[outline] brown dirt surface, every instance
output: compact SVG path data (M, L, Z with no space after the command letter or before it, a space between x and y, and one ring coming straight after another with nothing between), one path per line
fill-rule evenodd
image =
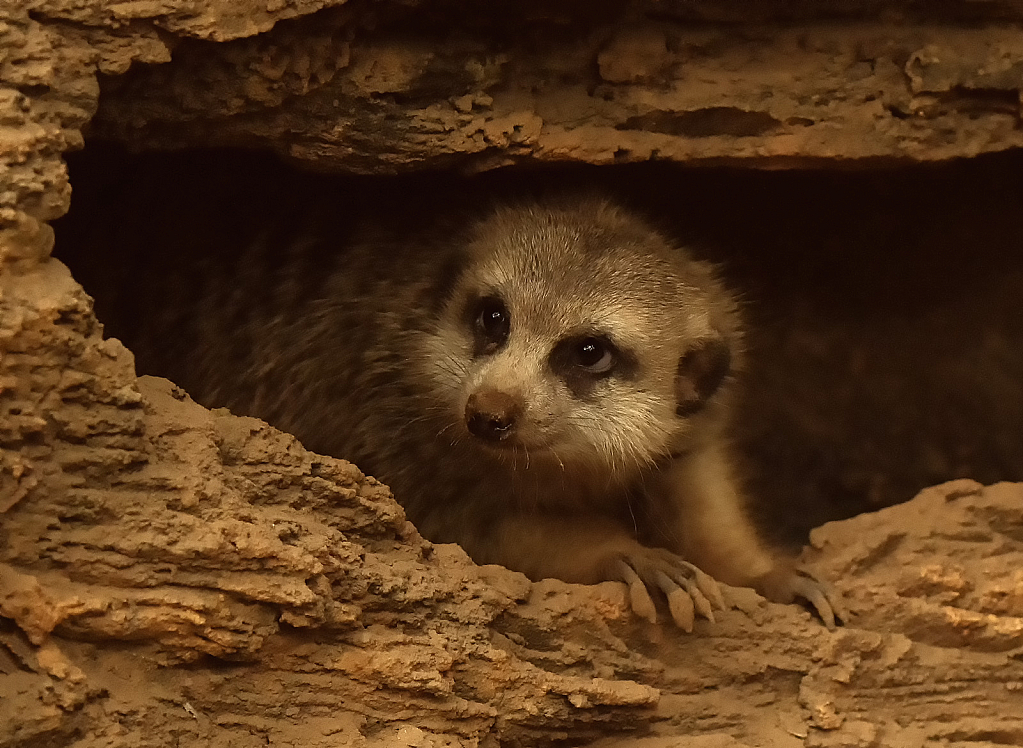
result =
M560 736L577 745L625 730L611 745L667 746L684 735L705 745L917 745L979 741L1008 743L1023 736L1023 714L1016 709L1023 680L1023 612L1019 608L1023 544L1023 486L962 481L930 489L911 502L816 530L806 561L840 588L853 614L849 626L830 633L798 607L771 605L748 590L726 590L732 608L691 635L631 619L621 585L580 588L552 581L537 584L497 567L477 568L454 546L432 546L419 538L385 488L343 461L310 455L293 438L254 420L203 409L165 379L133 379L130 354L114 341L102 341L87 301L60 264L52 261L2 287L5 317L0 376L6 387L6 444L22 443L23 460L4 467L19 492L5 491L0 608L5 619L0 652L0 745L433 745L546 744ZM64 357L49 367L55 342Z
M847 627L830 633L798 607L771 605L747 591L727 590L731 608L690 635L632 620L620 585L577 587L472 565L458 549L423 542L384 487L345 462L309 454L292 438L257 421L204 410L166 380L136 379L131 353L102 335L89 300L61 264L51 259L53 221L67 210L71 192L62 154L83 145L82 128L144 148L217 143L271 149L322 168L382 173L433 165L476 170L530 160L608 163L649 159L770 166L942 160L1020 147L1021 13L1014 3L765 2L661 0L657 3L498 6L499 23L478 19L459 4L402 3L31 0L0 5L0 748L134 746L464 746L584 744L631 746L986 746L1023 744L1022 485L958 482L929 489L909 503L818 529L806 561L840 588L854 613Z

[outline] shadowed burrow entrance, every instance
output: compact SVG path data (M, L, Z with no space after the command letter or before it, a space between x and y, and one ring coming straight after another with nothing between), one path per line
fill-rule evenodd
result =
M742 402L735 428L752 502L771 534L798 543L812 526L911 498L921 488L961 476L986 482L1023 480L1023 311L1023 257L1018 236L1018 209L1023 203L1023 154L1012 152L939 165L779 171L676 167L660 164L599 167L507 168L468 178L443 171L384 177L331 176L302 171L255 151L192 151L132 157L108 145L92 145L69 160L74 194L70 215L57 223L57 254L92 295L109 335L121 338L136 355L139 372L166 376L189 389L188 340L146 340L146 317L179 314L212 295L240 308L261 300L231 297L235 279L223 266L243 273L246 251L276 257L280 280L313 295L321 278L314 257L305 268L289 267L275 248L292 237L296 222L311 225L329 215L339 250L352 235L335 229L405 221L411 228L442 215L456 227L461 217L492 201L569 190L604 191L650 217L677 241L720 263L726 279L742 296L749 327L750 363L742 378ZM170 294L155 289L165 263L191 266L195 282ZM228 264L209 262L209 248L234 259Z

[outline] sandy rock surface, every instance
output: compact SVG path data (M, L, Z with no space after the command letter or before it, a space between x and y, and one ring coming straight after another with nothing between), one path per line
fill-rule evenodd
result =
M115 341L102 341L87 300L61 265L53 260L3 286L0 380L5 387L4 542L0 556L0 694L0 745L236 745L259 744L442 745L543 744L560 735L579 744L624 731L637 746L670 745L683 734L713 745L913 745L1022 737L1021 686L1023 527L1023 486L962 481L927 490L910 503L818 529L807 561L839 587L853 614L849 626L830 633L798 607L771 605L748 590L727 590L732 608L690 635L632 620L620 584L580 588L552 581L531 585L521 576L495 567L477 568L456 548L423 542L385 488L343 461L311 455L292 438L255 420L203 409L167 380L133 377L130 354Z
M165 380L136 380L130 353L115 341L103 341L89 301L62 265L47 259L54 241L48 222L66 212L71 192L61 155L83 144L82 128L144 148L218 143L269 148L323 168L387 172L428 165L482 169L523 160L614 162L650 159L784 165L820 160L935 160L1020 146L1021 13L1013 4L927 9L915 3L834 3L823 26L818 3L765 3L751 17L747 4L662 2L652 17L641 4L586 10L526 4L489 21L459 10L465 29L451 34L450 17L430 3L32 1L0 5L0 741L0 746L543 745L554 739L634 746L903 746L1023 744L1021 486L960 483L930 489L911 503L818 530L810 561L842 590L855 614L848 627L831 634L798 608L769 605L749 592L728 591L735 607L690 635L632 621L619 585L579 588L474 566L456 548L428 546L411 528L385 488L343 461L321 458L259 422L203 410Z
M1023 43L1014 27L961 28L919 23L897 25L869 19L839 26L808 21L780 26L688 25L657 14L654 21L636 5L611 14L606 23L575 19L480 19L464 31L452 30L427 4L403 14L381 12L369 30L349 8L281 24L264 36L221 44L188 40L175 49L173 65L143 66L109 83L90 133L148 148L243 144L264 146L320 169L333 168L372 173L454 165L473 170L530 161L608 164L660 160L709 164L736 162L775 166L808 165L821 158L846 161L933 161L1021 146L1019 93L1023 80Z

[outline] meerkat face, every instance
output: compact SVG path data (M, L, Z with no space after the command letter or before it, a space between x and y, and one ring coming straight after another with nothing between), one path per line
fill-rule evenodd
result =
M586 465L610 473L629 474L677 448L692 416L703 408L729 372L730 350L722 331L715 329L712 280L706 267L684 257L643 224L600 202L553 209L530 208L500 211L481 225L469 249L469 260L431 340L432 377L446 395L448 412L462 436L498 453L561 466Z

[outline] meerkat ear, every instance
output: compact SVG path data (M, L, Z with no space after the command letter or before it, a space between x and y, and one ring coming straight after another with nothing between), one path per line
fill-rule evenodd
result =
M697 342L680 357L675 380L676 406L677 415L683 417L691 415L699 411L721 386L731 369L731 351L724 340L715 338Z

